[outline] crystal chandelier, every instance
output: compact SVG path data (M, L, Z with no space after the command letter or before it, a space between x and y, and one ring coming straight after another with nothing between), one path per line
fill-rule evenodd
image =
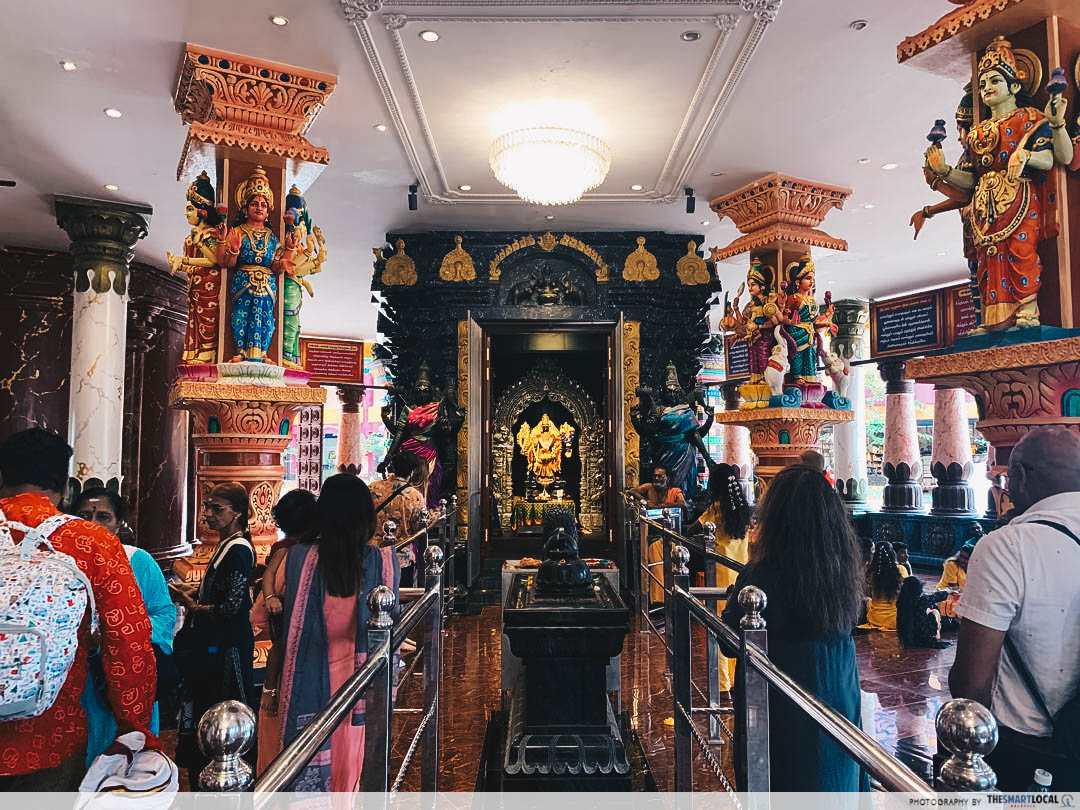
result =
M585 132L555 127L540 127L513 131L501 136L492 144L489 160L490 166L497 180L517 193L522 200L541 205L565 205L579 200L583 194L601 184L611 167L611 150L605 142Z

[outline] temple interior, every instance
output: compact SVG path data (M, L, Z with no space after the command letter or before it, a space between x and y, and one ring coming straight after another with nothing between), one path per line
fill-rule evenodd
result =
M4 12L0 144L0 783L0 791L254 792L257 806L276 793L705 792L761 808L797 793L895 792L927 801L951 792L1079 790L1080 640L1080 89L1080 4L1063 0L757 0L546 3L421 0L183 1L158 8L125 0L43 1Z

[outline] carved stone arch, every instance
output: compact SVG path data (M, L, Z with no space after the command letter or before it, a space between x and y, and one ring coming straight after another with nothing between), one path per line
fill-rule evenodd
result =
M520 415L532 404L547 400L565 407L579 425L578 446L581 464L579 519L585 533L592 534L604 530L604 501L605 467L604 422L594 402L582 385L567 376L550 360L541 360L523 377L514 383L499 396L492 415L492 485L498 500L498 508L501 526L510 526L513 498L512 465L515 443L513 428Z
M520 254L514 256L512 265L508 260L499 279L498 302L505 306L546 307L578 307L595 305L597 301L596 280L592 271L579 255L547 252L538 249L527 249Z

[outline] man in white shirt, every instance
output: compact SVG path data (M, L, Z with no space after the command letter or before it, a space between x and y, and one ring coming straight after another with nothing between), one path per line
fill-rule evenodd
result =
M953 697L968 697L990 707L999 723L1000 742L988 759L998 776L998 788L1008 791L1022 790L1031 783L1036 767L1052 772L1054 791L1080 790L1080 769L1053 745L1051 721L1027 686L1004 642L1007 636L1027 667L1050 714L1056 713L1080 686L1080 545L1068 532L1080 538L1080 434L1063 428L1048 428L1031 431L1013 448L1009 460L1008 490L1018 516L1008 525L993 531L979 541L970 559L966 585L957 610L962 617L955 662L948 678ZM1062 529L1046 525L1042 521L1058 524Z

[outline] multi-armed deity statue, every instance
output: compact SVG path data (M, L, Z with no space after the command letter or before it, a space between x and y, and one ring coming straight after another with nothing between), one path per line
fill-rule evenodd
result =
M393 392L398 401L398 417L391 421L392 405L384 406L382 419L391 427L393 439L385 458L378 466L378 472L384 472L391 457L400 450L420 456L429 464L427 503L429 509L436 509L442 496L444 476L452 466L444 456L452 452L453 442L443 440L456 435L464 420L464 411L456 406L456 389L452 382L444 395L439 393L432 383L429 366L424 360L419 367L411 402L395 388Z
M553 484L563 483L561 479L562 457L571 458L575 429L567 423L557 426L545 411L535 427L530 426L528 422L523 422L517 434L517 445L527 462L527 495L532 496L534 492L536 500L547 500L552 496L548 490Z
M966 137L962 159L953 167L947 163L941 145L944 135L943 122L936 124L928 137L932 144L926 151L926 170L931 187L963 206L971 228L981 304L981 324L973 333L1039 326L1038 294L1041 284L1041 262L1037 251L1039 242L1058 234L1057 205L1047 173L1055 164L1068 165L1074 158L1073 144L1065 128L1064 72L1056 67L1047 88L1051 97L1044 112L1022 104L1026 100L1024 72L1020 69L1009 42L997 36L978 63L978 94L991 111L991 117L973 126ZM923 220L937 212L929 206L922 209ZM912 220L918 230L922 223L916 215Z
M293 234L297 251L291 271L287 270L283 280L283 342L282 355L283 365L300 369L300 350L299 346L300 328L299 314L303 301L302 291L306 290L311 297L315 294L306 276L320 272L327 257L324 238L320 228L312 223L307 207L306 201L294 184L286 197L286 235Z
M647 386L639 387L636 392L639 400L630 410L632 424L640 436L649 443L652 453L651 466L664 468L668 472L670 484L681 489L687 498L692 498L697 489L697 453L710 465L711 459L702 437L708 433L714 418L714 409L704 401L703 394L697 389L684 390L680 384L675 364L668 362L658 403L654 390ZM704 423L700 425L693 406L701 404L707 417Z

